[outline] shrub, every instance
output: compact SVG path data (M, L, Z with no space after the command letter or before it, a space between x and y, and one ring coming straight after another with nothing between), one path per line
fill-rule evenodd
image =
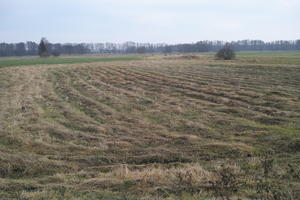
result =
M234 58L235 58L235 54L234 52L229 45L225 45L224 47L217 52L216 57L218 59L230 60Z

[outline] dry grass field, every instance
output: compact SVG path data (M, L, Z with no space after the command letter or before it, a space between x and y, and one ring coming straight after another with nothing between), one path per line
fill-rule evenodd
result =
M138 60L67 64L0 67L0 199L142 199L298 199L300 195L300 106L300 57L285 56L283 60L271 55L263 57L242 56L232 61L215 60L211 55L184 56L180 55L165 56L155 55Z

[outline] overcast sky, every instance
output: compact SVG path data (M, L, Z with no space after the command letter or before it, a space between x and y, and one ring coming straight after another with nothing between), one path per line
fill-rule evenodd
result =
M170 43L193 42L201 40L221 40L260 39L268 41L273 40L289 40L300 39L300 0L0 0L0 42L39 41L41 37L45 37L51 42L123 42L127 41L146 42L163 42Z

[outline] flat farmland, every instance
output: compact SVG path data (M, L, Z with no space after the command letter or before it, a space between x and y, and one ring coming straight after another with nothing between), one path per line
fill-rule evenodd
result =
M137 56L133 57L125 56L73 56L55 57L51 57L42 59L38 57L32 56L30 57L24 57L20 58L16 57L8 58L1 58L0 61L0 67L21 66L36 65L63 64L82 63L101 62L122 61L123 61L137 60L141 58Z
M300 59L295 54L279 59L277 55L261 56L247 55L231 61L216 60L211 55L174 55L170 56L156 55L135 59L108 60L110 62L97 62L65 63L45 65L13 66L0 68L0 195L5 199L175 199L209 199L220 198L237 199L241 197L245 199L262 198L265 194L259 189L263 183L275 191L270 196L281 191L284 197L292 196L296 199L300 192L299 180L300 148ZM264 176L267 172L273 176ZM273 186L270 182L281 186Z

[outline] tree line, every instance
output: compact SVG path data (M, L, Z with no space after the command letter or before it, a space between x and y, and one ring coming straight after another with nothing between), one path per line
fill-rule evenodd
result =
M294 40L288 41L284 40L268 42L260 40L244 40L228 42L222 41L201 41L194 43L177 44L169 45L161 43L157 44L128 42L120 44L118 43L71 43L64 44L58 43L50 43L44 38L41 39L44 40L49 54L57 55L62 54L68 55L79 54L132 54L141 53L139 54L148 53L186 53L209 52L216 52L222 48L225 44L229 45L235 51L289 51L300 50L300 40ZM39 55L39 44L35 42L29 41L28 42L12 43L0 43L0 56L34 56Z

